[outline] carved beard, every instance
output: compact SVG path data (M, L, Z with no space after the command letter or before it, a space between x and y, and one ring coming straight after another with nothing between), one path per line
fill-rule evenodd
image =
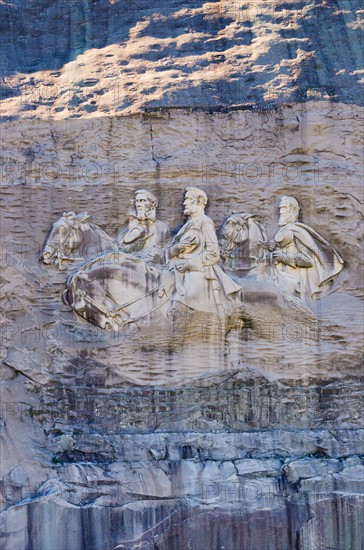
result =
M284 226L293 223L297 222L298 218L298 216L296 212L295 211L291 211L280 215L279 218L278 225L280 226Z
M152 208L147 207L145 208L141 207L143 208L136 209L136 213L138 221L143 221L150 220L154 221L156 217L156 209L152 207Z
M137 216L139 221L144 221L146 219L147 215L147 210L143 208L138 208L140 209L136 209Z

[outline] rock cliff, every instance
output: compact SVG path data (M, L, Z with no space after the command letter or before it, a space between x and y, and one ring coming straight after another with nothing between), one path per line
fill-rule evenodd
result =
M5 550L191 549L252 550L358 550L362 547L363 463L361 330L362 326L362 115L360 81L359 1L226 2L123 2L113 1L26 1L1 2L2 49L1 160L2 193L1 358L2 433L0 443L1 542ZM270 239L274 235L278 220L277 203L283 195L295 195L302 208L302 220L331 243L346 262L336 291L317 303L315 310L283 304L248 279L243 284L245 313L240 326L222 326L205 316L181 317L169 324L141 322L137 329L110 333L86 322L62 302L62 293L73 266L60 271L39 261L51 226L65 211L90 212L94 222L113 235L123 225L134 190L147 187L159 198L158 216L176 232L182 223L183 190L187 186L203 187L209 198L207 212L218 228L234 209L258 213Z
M2 117L35 118L99 117L106 114L129 113L147 109L184 107L216 110L239 108L268 108L281 103L328 99L337 102L363 104L361 86L363 77L361 31L362 6L360 0L229 1L188 1L106 0L37 1L13 0L0 2L0 15L2 34L0 64L3 77L1 85Z

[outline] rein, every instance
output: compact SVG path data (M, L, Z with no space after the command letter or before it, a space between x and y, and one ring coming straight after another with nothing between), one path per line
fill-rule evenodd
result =
M64 223L69 226L69 230L63 239L61 235L61 231L59 231L59 243L52 242L51 240L50 245L56 250L57 256L57 261L60 267L60 265L63 260L68 260L72 261L74 258L65 255L63 251L66 244L70 237L72 232L75 228L72 222L70 222L63 217ZM82 237L82 232L80 232L80 233Z
M102 305L96 303L92 298L88 296L84 296L84 300L92 305L107 317L115 317L118 313L118 312L123 310L130 305L132 305L141 300L148 297L154 293L163 289L168 285L172 286L174 282L168 282L161 286L157 287L146 294L127 303L110 310L106 310ZM129 324L134 323L143 318L162 307L166 302L169 298L166 292L164 292L166 298L159 303L151 309L135 318L123 320L123 324Z

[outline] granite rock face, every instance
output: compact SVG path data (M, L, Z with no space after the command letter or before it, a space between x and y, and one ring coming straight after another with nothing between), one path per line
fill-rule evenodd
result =
M271 113L175 113L80 121L27 121L3 125L4 208L2 220L4 238L2 300L4 315L2 329L3 351L2 521L3 548L51 549L108 548L276 549L359 548L362 476L360 355L361 291L357 268L360 261L360 109L352 105L313 102L283 107ZM70 267L63 271L41 263L39 257L49 230L62 211L91 211L95 221L112 235L125 220L125 212L135 189L148 186L160 199L159 216L174 228L181 224L181 205L185 184L203 186L210 198L208 214L218 226L233 209L259 210L270 235L274 233L278 198L290 192L302 203L304 220L327 238L346 259L339 290L319 302L319 309L306 316L289 309L289 316L274 303L268 307L262 294L245 281L245 303L253 322L219 340L197 332L203 319L191 320L187 341L177 339L183 325L174 330L142 326L142 332L109 333L80 319L60 299Z
M97 550L101 549L218 550L357 550L364 546L362 527L363 494L362 365L362 149L358 25L360 2L158 2L152 8L148 2L14 2L2 2L2 114L0 163L2 172L1 337L0 541L4 550ZM41 262L41 253L53 224L65 212L90 212L93 222L113 236L124 223L135 189L148 188L159 199L158 216L176 232L183 222L182 203L186 186L204 188L209 198L207 213L218 229L233 210L258 213L270 240L277 230L279 200L284 194L298 198L303 221L324 237L345 259L336 290L311 309L278 301L277 295L249 279L243 280L244 312L240 325L224 325L201 314L178 316L163 324L157 316L119 333L106 331L85 321L61 300L67 279L76 268L66 264L64 272Z
M0 65L3 76L1 88L3 102L2 117L43 118L96 117L114 113L129 113L144 109L187 107L218 110L245 107L270 108L281 103L328 99L349 103L362 103L361 85L362 79L361 27L362 7L360 0L320 1L316 0L268 1L159 1L151 3L145 0L46 1L11 0L0 3L0 14L2 35Z

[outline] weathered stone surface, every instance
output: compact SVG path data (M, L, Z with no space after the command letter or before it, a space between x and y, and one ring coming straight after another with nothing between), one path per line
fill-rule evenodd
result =
M145 2L14 2L2 2L2 106L1 149L2 205L1 342L0 537L4 550L192 549L251 550L358 550L364 546L362 527L363 492L362 367L362 161L362 115L360 85L359 2L180 2L149 4ZM277 232L278 204L283 194L298 198L303 221L324 237L345 259L338 290L307 311L279 301L273 291L248 279L244 281L244 314L240 324L221 325L213 317L182 315L163 325L158 317L116 334L86 323L61 301L66 279L75 269L66 265L65 272L41 263L40 255L53 223L65 212L92 213L92 221L114 237L125 223L135 190L147 187L159 199L158 218L170 225L174 234L183 223L182 202L186 186L202 187L209 197L207 213L218 229L234 209L259 214L271 240Z
M327 460L319 459L313 462L310 460L304 460L294 461L290 463L285 467L285 471L288 478L291 483L295 483L303 479L309 478L313 478L317 476L324 476L335 472L339 470L339 462L336 460Z
M61 375L72 384L79 375L86 384L124 385L129 383L173 385L189 378L214 372L255 368L269 376L306 378L335 373L339 376L360 374L359 350L356 336L362 325L357 264L361 262L359 184L361 175L359 110L352 106L311 105L287 107L266 115L247 113L211 116L207 114L172 115L170 120L136 117L111 120L53 123L27 122L21 127L8 126L3 141L3 152L6 207L3 217L5 273L5 309L14 323L5 330L5 345L12 340L5 362L42 384ZM208 213L218 227L230 211L239 207L253 212L258 206L269 235L274 235L274 214L279 197L293 189L303 208L304 220L333 244L345 259L340 291L318 303L316 315L302 313L292 308L287 312L267 293L263 310L256 305L260 290L248 279L244 284L246 322L242 332L230 330L224 343L216 341L213 362L199 348L199 337L212 341L220 328L214 319L179 317L176 331L167 324L163 331L144 331L144 345L140 350L138 333L109 334L79 322L59 300L66 276L38 263L38 257L52 222L71 206L78 211L90 211L97 204L94 220L112 235L125 221L122 212L140 181L147 182L160 201L159 216L174 228L181 224L180 202L187 177L189 184L201 184L201 177L210 198ZM286 160L305 142L305 150L315 152L315 163L297 164ZM30 143L35 130L37 134L36 158L28 162L26 141ZM32 347L41 350L42 363L28 350ZM37 204L43 208L42 220L36 219ZM185 341L178 323L190 331ZM250 135L249 149L243 136L247 127ZM30 300L35 300L32 310L23 314ZM101 138L96 146L92 138L95 131ZM290 117L295 117L297 127L290 129ZM341 139L331 140L334 132ZM12 292L16 294L15 304L11 299ZM287 351L282 358L282 344Z
M99 0L88 2L76 0L66 3L61 0L28 2L15 0L1 3L2 39L1 71L4 76L1 88L3 103L2 116L32 118L98 117L107 114L135 112L142 109L187 107L217 110L248 106L270 107L281 103L331 99L347 103L362 103L361 4L359 0L322 1L294 0L288 2L256 0L249 2L160 0L152 5L147 0Z
M2 383L4 435L1 443L3 548L139 548L253 548L360 548L360 497L359 490L361 439L360 284L357 268L360 257L360 110L355 106L309 103L302 106L283 107L273 113L193 114L169 114L167 118L143 116L108 120L6 124L2 149L4 173L3 250L4 372ZM211 332L201 341L197 335L203 319L190 320L189 345L178 339L178 331L142 329L143 347L138 332L108 333L81 320L60 301L67 272L37 262L51 225L63 211L90 211L98 224L113 235L125 221L126 206L141 182L158 196L160 217L174 228L181 224L181 203L185 184L202 186L210 196L209 215L218 226L233 209L259 210L271 236L275 233L277 199L287 193L295 194L303 208L304 221L326 237L345 258L340 290L321 301L317 310L304 319L291 310L288 319L273 301L269 316L258 308L262 290L245 281L245 304L254 323L227 335L224 345L211 348ZM346 531L337 530L336 523L351 523ZM55 516L61 526L56 535L52 527ZM174 350L166 345L166 335L174 344Z

